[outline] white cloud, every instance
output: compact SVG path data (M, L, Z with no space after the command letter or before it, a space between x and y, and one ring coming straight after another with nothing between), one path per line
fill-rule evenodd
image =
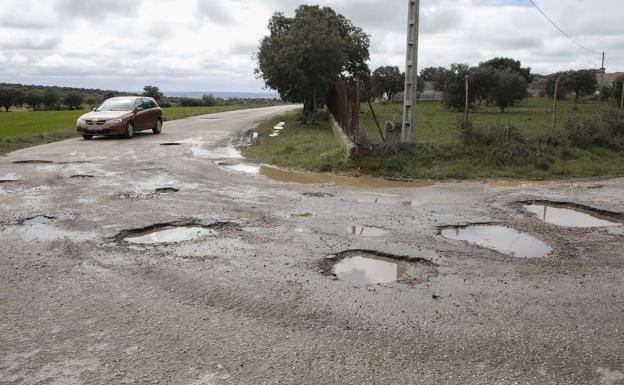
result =
M146 83L156 84L166 90L251 90L260 90L264 85L252 74L255 66L251 56L266 31L267 22L273 12L283 11L291 15L299 2L291 0L259 0L252 2L237 0L88 0L3 0L0 9L0 63L0 82L15 82L89 86L111 89L138 90ZM524 0L422 0L419 66L444 65L454 62L477 63L495 56L509 56L519 59L538 72L547 73L569 68L597 68L601 57L586 52L564 37ZM624 10L622 0L596 0L591 3L583 0L542 0L538 3L558 24L584 45L596 51L607 51L608 70L624 70L624 29L620 20ZM317 0L322 5L331 6L372 35L371 68L388 64L404 67L406 1L396 0Z

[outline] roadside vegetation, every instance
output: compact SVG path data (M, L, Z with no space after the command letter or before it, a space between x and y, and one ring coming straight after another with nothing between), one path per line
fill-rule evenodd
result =
M334 134L331 128L327 112L321 110L318 114L318 121L315 125L304 124L301 119L302 112L293 112L262 123L257 129L259 135L258 144L254 146L243 148L242 152L246 158L261 163L272 164L283 167L296 168L324 172L341 170L346 164L344 148L339 140ZM280 132L279 136L275 137L270 136L278 122L285 122L285 129Z
M327 171L374 175L380 177L426 179L510 178L546 179L616 175L624 175L624 113L613 109L607 109L598 116L590 113L591 107L566 120L560 129L550 130L544 101L531 99L505 113L516 116L521 126L507 125L497 119L502 113L494 107L474 115L479 124L464 126L458 124L456 112L443 108L439 102L428 103L426 109L431 118L421 118L418 134L423 139L414 146L366 153L347 161L344 150L333 135L328 121L324 119L312 127L302 124L295 113L266 123L259 128L260 139L258 145L244 150L245 156L254 161L315 171ZM272 126L281 119L294 128L275 138L269 138ZM401 110L401 103L374 106L382 115ZM363 114L363 122L372 135L376 134L369 112Z

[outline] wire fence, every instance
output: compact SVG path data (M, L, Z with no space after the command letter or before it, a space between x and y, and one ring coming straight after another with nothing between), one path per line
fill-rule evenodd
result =
M624 91L619 98L612 95L605 97L600 102L598 95L588 95L576 97L573 93L560 94L556 97L545 95L544 91L530 90L528 97L521 99L502 110L492 100L480 99L473 95L468 87L469 106L448 107L444 102L444 93L432 90L426 96L419 99L416 105L416 143L440 144L458 142L462 140L462 128L467 124L477 128L511 127L522 133L526 138L534 138L547 135L557 135L573 124L599 119L606 113L624 108ZM378 99L362 102L360 107L359 125L355 126L350 119L346 132L360 145L371 146L391 143L399 130L399 137L403 115L403 105L401 97L392 101ZM624 86L612 84L621 90ZM354 111L351 106L347 111Z

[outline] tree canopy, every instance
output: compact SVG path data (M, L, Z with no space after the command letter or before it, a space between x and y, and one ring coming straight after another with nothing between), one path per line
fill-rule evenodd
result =
M352 82L368 77L370 72L368 67L370 38L362 29L353 25L351 21L327 7L302 5L296 10L293 18L286 17L283 13L275 13L269 22L269 35L262 40L257 57L258 66L256 70L257 75L264 80L267 87L277 90L284 100L292 102L303 102L306 116L312 115L312 121L316 119L315 112L319 103L333 86L334 82L340 78Z
M164 97L163 93L160 92L159 87L146 85L144 88L143 96L150 97L157 101L156 102L160 103Z
M389 100L392 100L394 96L404 89L405 78L405 74L400 71L398 67L394 66L382 66L373 71L371 79L371 87L373 95L379 97L387 96Z

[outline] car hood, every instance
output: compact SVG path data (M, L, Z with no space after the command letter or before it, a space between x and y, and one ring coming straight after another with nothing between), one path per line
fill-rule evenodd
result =
M80 119L101 120L106 120L118 118L123 118L127 117L132 114L132 112L124 111L94 111L88 113L81 116Z

